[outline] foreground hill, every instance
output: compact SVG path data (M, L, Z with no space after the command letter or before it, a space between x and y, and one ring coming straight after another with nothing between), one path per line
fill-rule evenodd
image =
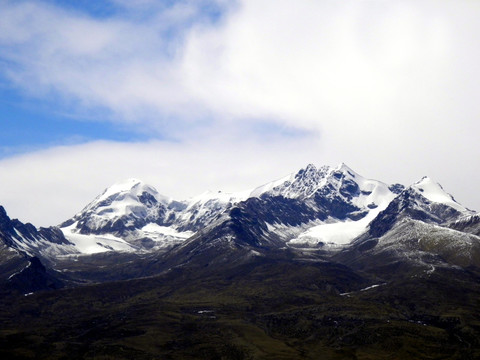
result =
M480 272L442 267L432 273L410 274L385 282L372 276L329 261L312 261L292 256L288 258L265 259L256 258L239 266L196 269L180 268L161 276L38 293L27 296L1 298L0 303L0 352L2 358L17 359L317 359L475 359L480 357L478 302L480 298Z

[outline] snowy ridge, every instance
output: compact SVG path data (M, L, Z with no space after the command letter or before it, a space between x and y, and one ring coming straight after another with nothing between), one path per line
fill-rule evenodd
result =
M358 187L358 195L352 198L352 204L360 208L379 209L375 211L370 211L370 213L378 213L380 209L384 209L391 202L396 195L390 190L388 185L379 181L365 178L355 172L344 164L332 170L332 178L336 179L336 174L340 173L343 175L342 184L339 180L336 185L339 192L341 193L342 191L341 185L346 183L352 185L356 184Z
M433 260L435 266L446 265L443 261L447 260L449 264L454 264L462 266L469 266L480 254L480 237L475 235L448 228L435 224L429 224L418 220L403 219L384 235L378 239L378 244L373 251L375 253L381 253L386 251L401 254L410 261L425 266L430 272ZM431 253L440 255L441 258L432 258Z
M328 173L332 170L329 166L324 166L317 170L316 166L309 164L306 168L301 170L295 174L292 174L276 181L264 185L252 191L250 196L254 196L259 197L264 194L268 194L274 196L283 196L287 198L306 198L312 195L320 188L326 184Z
M283 198L302 202L307 207L309 214L301 224L288 225L288 206L283 210L282 217L274 216L275 220L265 222L268 232L277 234L286 244L297 247L312 247L325 246L332 249L345 246L368 230L371 222L396 199L403 188L418 195L406 205L427 212L439 220L438 213L444 210L437 203L451 208L451 219L458 212L468 215L468 210L459 204L437 184L428 178L424 178L407 189L400 185L390 186L380 181L364 178L343 163L335 167L323 166L318 168L311 164L297 172L250 190L234 193L208 191L187 200L177 201L162 195L153 187L134 178L112 185L73 218L60 225L66 237L81 254L108 251L147 251L175 246L194 236L198 232L219 221L224 221L230 210L251 198L257 198L261 204L270 203L268 199Z
M443 204L447 206L451 207L460 212L465 213L472 213L470 211L455 201L453 197L449 194L444 191L441 185L435 182L430 178L425 176L422 179L411 186L416 192L432 202L437 203Z
M213 222L217 217L227 209L236 204L249 198L250 194L250 190L241 192L233 193L207 191L186 201L181 202L185 205L184 209L176 214L176 220L170 225L176 229L184 230L197 231Z
M109 251L127 251L131 252L146 251L174 246L182 242L213 221L228 208L241 201L248 198L250 191L238 193L213 192L209 191L185 201L176 201L159 194L155 188L136 179L131 179L112 185L74 217L60 225L67 239L74 243L80 253L93 253Z
M391 194L393 194L388 185L376 180L367 179L355 172L343 163L335 167L323 166L317 169L314 165L310 164L306 168L301 170L297 174L292 174L274 182L269 183L258 188L251 192L250 197L255 196L259 197L264 194L268 194L274 196L283 196L287 198L298 198L302 199L310 197L320 190L330 185L338 194L345 197L341 190L348 191L349 183L353 186L357 185L359 194L352 199L352 204L362 207L372 204L372 206L383 204L392 200ZM341 189L343 184L346 189Z
M263 194L266 193L271 192L275 189L281 186L285 183L290 183L294 180L295 176L295 174L291 174L286 176L272 182L267 183L256 188L250 192L249 197L259 197Z
M470 234L480 235L480 213L474 213L472 214L468 214L448 224L448 227L465 232L472 233Z

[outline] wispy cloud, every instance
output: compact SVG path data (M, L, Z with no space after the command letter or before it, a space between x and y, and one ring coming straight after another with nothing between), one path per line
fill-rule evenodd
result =
M146 123L152 128L170 125L160 122L160 126L151 119L179 117L186 119L193 107L197 106L182 84L179 63L186 32L198 22L204 25L209 17L202 12L207 5L207 1L174 3L170 6L155 6L147 19L129 18L120 15L109 18L96 18L43 3L42 2L5 2L0 12L0 43L3 59L8 65L3 68L3 75L19 89L33 96L55 101L59 105L81 110L103 108L111 111L113 120L128 122Z
M473 48L478 40L476 18L470 14L480 11L478 4L470 2L444 3L434 5L430 1L391 3L381 1L307 2L244 0L238 6L222 7L230 10L222 21L208 21L204 13L208 2L175 2L170 6L153 6L159 2L145 1L131 5L118 1L125 6L151 10L147 19L126 18L121 15L98 19L39 2L7 2L2 5L0 42L4 60L10 64L4 68L4 74L21 89L40 96L53 93L65 99L87 107L101 106L110 109L118 119L136 121L150 117L172 117L191 120L194 110L209 116L243 118L275 118L290 125L309 128L327 127L334 122L353 124L351 117L377 123L389 115L403 121L414 118L415 106L426 110L425 101L431 104L429 111L439 108L450 111L447 107L459 100L451 96L451 89L469 91L477 90L471 79L477 54Z
M40 96L53 94L83 107L102 107L111 110L117 120L148 123L168 127L170 122L156 121L160 118L192 121L193 116L225 119L274 118L279 122L298 127L331 130L332 124L351 125L363 120L371 125L383 123L388 116L398 123L410 125L416 121L418 111L428 112L432 118L447 112L451 116L461 99L452 94L452 88L464 94L479 89L470 79L478 56L473 49L479 38L478 25L471 13L480 11L479 5L471 2L443 3L434 5L430 1L391 3L381 1L307 2L244 0L237 6L221 7L230 10L221 21L210 21L204 12L209 2L175 2L170 6L158 6L159 2L145 1L131 5L122 1L116 1L126 7L150 10L148 19L127 18L120 15L100 19L37 2L6 2L0 14L1 33L0 40L4 60L10 63L3 72L18 88Z

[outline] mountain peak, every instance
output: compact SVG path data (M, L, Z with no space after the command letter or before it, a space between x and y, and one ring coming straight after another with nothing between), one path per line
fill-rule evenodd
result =
M438 186L443 189L441 185L437 183L430 177L426 175L412 185L414 186L418 186L416 185L423 186L430 186L430 184Z
M110 202L114 200L118 201L123 199L126 197L138 197L145 193L146 193L163 202L167 203L171 200L164 196L160 195L156 189L152 186L147 184L141 180L135 178L131 178L123 181L118 182L105 189L103 193L96 198L87 208L88 208L96 204L102 203L106 201Z
M79 226L83 227L83 231L98 229L106 223L110 224L121 218L128 217L140 218L144 217L147 218L152 216L152 212L157 212L160 207L166 208L170 199L159 194L155 188L138 179L132 178L118 182L105 189L103 193L96 198L72 219L78 222ZM67 221L60 226L62 227L68 226L72 221Z
M6 211L3 206L0 205L0 218L6 217L7 215Z
M304 170L305 172L310 171L317 171L317 169L315 165L311 163L307 165Z
M339 164L335 167L335 170L342 171L352 171L350 167L348 166L343 162Z
M340 172L344 174L348 174L353 177L356 177L360 175L349 167L349 166L342 162L334 168L332 169L332 173L336 173Z
M151 192L158 193L155 188L147 184L141 180L134 178L130 178L123 181L118 182L112 185L105 190L104 194L108 196L110 194L125 192L129 192L135 189L142 190L147 188Z
M308 164L306 167L301 169L295 174L294 178L297 179L315 176L319 171L316 166L312 164Z
M461 212L469 211L467 209L455 201L455 199L450 194L446 192L440 184L436 182L428 176L424 176L422 179L413 184L411 188L417 193L434 203L438 203L446 205L451 207Z

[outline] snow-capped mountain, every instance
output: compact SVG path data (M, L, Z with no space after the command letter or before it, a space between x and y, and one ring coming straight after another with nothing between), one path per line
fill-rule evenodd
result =
M98 234L107 233L114 233L119 235L123 235L130 230L134 230L140 228L146 224L152 222L157 223L162 221L165 217L168 211L169 199L160 195L154 188L136 179L130 179L124 182L117 183L107 189L89 204L77 215L70 222L76 222L76 227L80 233L94 233Z
M154 187L136 179L131 179L117 183L108 188L72 218L61 224L59 228L37 229L32 225L12 222L2 230L7 245L30 256L37 256L49 260L72 256L105 253L118 253L145 254L156 252L164 253L176 248L173 253L189 252L198 253L208 249L220 252L228 248L246 248L246 254L261 254L266 249L318 249L330 251L337 251L354 244L380 238L394 228L404 219L417 220L428 224L468 231L475 235L478 230L478 216L458 203L435 182L426 177L406 188L399 184L390 185L363 177L344 164L334 167L309 165L295 173L253 189L237 193L206 192L190 199L179 201L160 194Z
M479 267L480 251L480 236L456 230L430 222L426 222L406 216L397 222L378 238L367 232L361 235L341 251L333 255L333 259L354 269L370 272L382 277L386 280L403 276L407 274L414 276L430 276L435 270L475 266Z
M403 188L399 185L389 186L379 181L363 178L345 165L334 167L323 167L319 169L311 165L297 173L253 190L250 197L227 209L219 219L203 230L199 232L172 251L168 258L172 267L179 264L200 263L204 266L214 263L227 261L233 263L245 261L251 257L268 256L271 251L290 248L297 249L313 248L322 249L336 249L340 245L347 245L352 239L366 230L369 222L395 198L397 191Z
M258 256L267 258L278 249L290 249L296 252L312 254L327 253L352 266L362 267L369 263L376 269L389 264L405 263L407 267L414 266L429 269L433 266L469 265L477 263L480 244L478 237L448 228L455 220L464 219L474 213L458 203L438 184L426 177L406 188L400 184L389 185L362 177L342 163L335 168L325 167L318 169L311 165L295 174L263 186L251 193L256 194L230 208L216 221L174 249L167 257L168 267L190 264L205 266L224 262L239 263Z
M123 182L115 184L107 189L79 213L59 226L67 238L84 252L91 253L113 250L128 251L140 251L155 248L167 248L177 244L192 236L195 232L211 223L230 206L245 198L244 194L235 194L206 192L187 201L176 201L160 194L155 188L136 179L130 179Z
M7 214L4 208L0 205L0 240L11 248L21 252L28 256L35 256L40 253L46 257L50 257L63 254L68 254L76 251L72 243L67 240L60 229L56 227L44 228L37 229L35 226L29 223L25 224L16 219L10 219Z
M57 279L55 275L50 274L36 255L41 254L46 258L53 258L57 255L70 253L76 251L73 245L68 242L57 227L36 229L32 224L24 224L16 219L10 219L4 208L0 205L0 288L3 287L16 291L29 292L40 290L58 288L63 286L62 282Z
M380 211L384 210L395 197L402 186L398 185L389 186L379 181L364 178L342 163L336 168L323 167L313 176L318 178L318 185L312 187L312 182L308 180L309 186L302 187L308 191L303 191L305 197L313 197L319 205L327 206L329 217L319 225L314 226L303 232L297 237L289 241L288 244L298 246L303 244L312 245L324 244L333 246L347 244L356 237L366 231L368 224L377 216ZM354 211L343 215L339 209L341 203L341 208L346 209L353 206ZM307 171L312 169L307 167Z
M66 236L82 253L94 253L112 250L123 251L139 251L151 248L157 243L161 245L167 241L172 244L189 237L189 233L176 232L173 228L164 226L171 217L175 217L175 211L185 208L184 204L176 202L158 193L156 189L136 179L130 179L123 182L117 183L108 188L81 211L71 219L59 225Z
M286 207L281 215L275 215L264 222L265 230L299 235L313 225L318 226L313 233L317 234L314 242L330 242L331 237L324 238L333 224L341 221L356 224L354 232L350 231L349 239L366 226L371 219L395 197L395 192L386 185L378 181L365 179L343 164L334 168L326 166L317 169L314 165L310 165L296 173L256 188L238 193L207 192L186 201L176 201L160 194L155 188L135 179L115 184L107 189L73 218L60 225L67 239L78 247L81 252L91 253L111 250L130 251L148 250L154 248L168 248L182 242L204 228L218 221L237 205L250 199L257 199L250 202L258 202L256 211L265 206L262 212L275 214L277 210ZM312 243L312 231L291 243L297 245L304 242ZM294 203L298 205L296 209L287 209ZM296 227L286 231L285 227ZM279 204L282 198L284 204ZM298 221L293 219L302 218Z
M112 185L74 217L60 225L65 236L80 253L95 253L113 250L135 252L156 249L167 249L183 243L204 229L230 221L249 218L255 223L244 234L250 233L251 241L257 244L275 243L279 246L336 248L347 245L355 238L368 231L376 236L407 214L413 218L440 224L471 213L458 203L437 184L427 177L407 188L399 184L390 185L363 177L344 164L334 167L309 165L304 169L280 179L249 190L237 193L206 192L188 200L178 201L162 195L153 187L135 179L131 179Z
M342 163L336 167L308 167L283 178L242 193L207 192L188 200L177 201L162 195L151 186L134 179L114 184L59 228L38 228L9 218L0 206L0 292L5 323L18 325L5 333L3 344L12 344L10 353L24 353L20 347L35 339L31 354L44 351L54 339L61 349L84 349L87 358L97 350L123 344L113 353L133 358L139 357L138 344L144 344L143 338L158 338L158 329L173 328L172 338L153 344L168 357L187 347L186 357L196 357L191 348L192 338L206 350L198 333L212 327L214 338L226 323L227 342L231 336L232 313L239 314L238 320L249 334L274 334L272 359L280 356L293 344L301 344L300 350L287 358L305 357L308 344L319 350L310 357L323 356L325 344L333 344L331 354L365 355L369 353L355 351L357 344L368 343L379 358L389 357L382 349L404 349L403 357L414 355L419 358L429 355L433 346L449 340L450 348L440 347L437 358L479 358L471 349L479 346L477 329L480 270L480 216L460 204L432 179L424 178L408 187L397 184L390 185L363 177ZM226 346L223 338L218 352L204 351L205 356L248 357L264 352L265 336L258 346L242 353L242 347ZM425 347L417 338L425 332L430 342ZM280 338L290 339L277 353ZM192 322L214 326L202 326L192 332ZM250 335L238 343L245 344L253 339ZM108 329L108 339L97 340ZM337 352L344 343L348 352ZM64 287L65 291L41 293ZM92 349L82 345L91 340ZM325 339L326 343L316 343L317 338ZM139 313L148 314L138 321ZM25 327L34 319L32 328ZM147 315L153 311L155 320Z
M71 219L56 227L37 229L32 225L9 219L4 210L0 207L0 269L5 279L26 269L32 257L38 257L42 265L37 267L36 274L43 274L42 266L48 266L54 278L44 277L45 283L56 283L55 278L58 274L67 283L107 281L149 276L179 267L194 266L206 267L242 264L254 258L267 258L289 254L318 260L327 257L353 268L370 269L376 276L386 269L396 269L400 266L416 267L423 271L444 266L478 266L480 256L479 215L462 206L438 184L426 177L408 187L398 184L391 185L363 177L344 164L334 167L309 165L295 173L253 189L237 193L206 192L188 200L177 201L161 194L152 186L135 179L117 183L107 189Z
M477 229L476 214L460 204L437 183L428 177L424 178L405 189L382 211L369 224L367 230L355 239L350 245L337 255L337 260L350 266L394 274L399 270L405 268L411 271L412 267L429 274L436 269L441 267L478 265L478 260L480 256L480 237L475 233Z
M380 213L371 223L369 229L369 234L376 237L383 235L389 230L398 222L404 218L409 218L429 223L444 225L455 220L474 214L474 212L464 207L454 200L452 196L444 191L443 188L428 177L423 177L422 179L404 190L392 201L385 210Z

